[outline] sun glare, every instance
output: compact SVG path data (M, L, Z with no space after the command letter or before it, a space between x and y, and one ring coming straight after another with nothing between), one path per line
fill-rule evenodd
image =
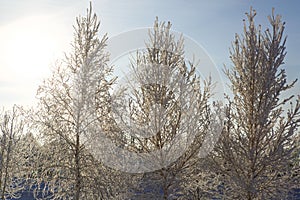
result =
M6 78L18 77L37 78L41 75L45 73L48 69L50 63L54 58L58 44L60 39L51 28L48 24L44 24L40 17L33 17L21 20L13 23L4 28L4 35L1 36L1 55L2 53L1 59L2 69L4 64L5 70L9 72L9 77Z
M43 78L47 77L50 71L50 67L53 62L60 57L65 49L66 41L66 34L62 34L64 30L52 20L49 20L47 17L39 16L19 20L4 26L0 27L0 74L0 92L5 89L3 85L9 85L14 88L6 88L6 91L11 93L16 90L22 90L25 88L34 97L36 88Z
M6 64L11 67L11 69L15 74L24 75L24 73L30 77L36 77L40 72L44 72L47 62L49 62L54 51L54 40L49 34L40 32L36 30L30 28L22 31L21 33L17 31L13 33L9 41L7 48L6 56L7 62Z

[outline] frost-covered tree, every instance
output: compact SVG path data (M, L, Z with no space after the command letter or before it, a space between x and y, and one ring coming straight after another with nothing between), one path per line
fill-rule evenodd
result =
M183 195L178 199L212 199L216 198L217 199L221 198L220 194L222 186L222 174L213 172L210 165L206 157L211 155L204 154L204 157L201 151L198 155L200 157L193 158L194 163L191 169L189 169L189 173L185 173L185 175L182 180ZM207 149L213 149L218 140L218 137L222 130L224 120L223 109L223 102L214 102L210 106L208 118L209 124L206 128L206 138L208 142L200 148L206 151L210 151Z
M39 87L38 92L39 105L35 122L41 137L40 141L44 150L40 162L42 165L37 181L38 187L37 196L50 199L109 199L118 192L113 189L121 187L121 183L117 182L118 178L113 178L114 171L105 167L100 161L96 160L90 152L89 145L92 135L96 134L100 130L99 120L103 118L102 111L103 107L107 104L105 94L110 87L112 83L107 77L112 71L112 67L108 66L109 55L105 50L107 38L106 34L100 41L98 34L100 24L96 15L92 13L92 7L89 8L85 17L78 16L74 28L74 41L72 44L72 52L60 63L58 63L52 74L52 77L48 79Z
M21 155L21 151L20 144L22 139L22 135L24 131L25 123L21 110L17 106L13 106L13 109L10 111L1 111L0 116L0 199L4 199L19 198L21 193L25 186L26 176L26 172L24 168L25 160Z
M136 55L132 57L131 64L132 74L126 78L124 93L124 97L121 102L115 106L117 110L115 116L119 127L122 131L122 139L125 135L125 147L130 151L137 153L141 159L137 159L141 172L145 171L133 198L142 199L176 199L182 192L181 185L183 178L187 174L194 164L205 134L208 123L208 99L210 96L211 85L209 80L200 81L200 77L196 73L196 64L190 61L185 61L184 50L184 42L183 37L177 38L171 32L171 23L159 23L156 18L153 29L149 31L149 40L147 41L145 50L139 50Z
M299 133L298 128L300 124L300 99L299 95L293 102L294 95L286 97L287 93L283 93L295 85L296 80L289 84L287 82L287 76L285 71L282 67L286 53L286 38L284 35L285 23L281 21L281 16L272 14L268 19L271 25L270 29L262 31L260 26L256 26L254 22L256 12L251 8L250 13L246 13L248 20L244 25L244 31L242 35L237 35L230 53L233 67L225 70L226 74L230 81L233 96L228 98L229 102L225 109L226 121L222 133L219 144L212 156L215 171L223 176L222 193L224 198L233 199L284 199L288 191L295 186L294 184L297 177L294 172L299 168L299 163L295 165L295 160L300 153L294 151L297 150L297 138L299 138Z

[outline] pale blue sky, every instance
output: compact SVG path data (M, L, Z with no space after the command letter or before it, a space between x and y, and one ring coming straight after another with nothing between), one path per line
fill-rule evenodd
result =
M229 49L235 33L242 33L243 20L251 5L257 12L256 22L264 26L268 25L267 15L271 14L273 6L276 13L281 14L286 22L287 48L287 54L285 67L288 73L289 80L300 78L299 62L300 54L300 2L289 0L285 1L275 0L254 1L240 0L214 0L210 1L200 0L153 0L149 1L137 0L93 0L94 10L98 15L101 21L100 36L107 32L109 37L138 28L151 26L157 15L161 21L170 21L173 25L173 30L181 32L193 39L203 46L221 71L224 63L230 67ZM48 66L61 56L63 51L67 51L69 44L72 40L72 26L77 15L84 14L89 4L87 0L0 0L0 102L0 106L7 106L15 103L20 104L30 105L34 98L38 84L49 74ZM299 82L293 92L300 94ZM48 41L43 44L44 40Z

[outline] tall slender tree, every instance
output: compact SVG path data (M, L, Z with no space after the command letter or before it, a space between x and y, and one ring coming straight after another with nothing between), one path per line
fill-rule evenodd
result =
M141 168L147 172L142 175L142 180L134 197L138 199L144 198L153 199L173 199L178 197L182 191L180 187L181 181L188 171L195 163L195 159L202 143L202 140L206 133L205 128L208 124L208 100L211 88L210 81L201 80L195 71L197 65L191 61L185 60L184 49L184 42L183 37L177 38L171 31L171 23L160 23L156 18L153 29L149 31L149 40L147 41L145 50L138 51L131 61L132 73L125 84L129 86L125 92L127 96L123 100L117 114L117 116L120 127L127 138L125 146L131 151L136 152L142 159Z
M282 67L286 53L286 38L284 35L285 23L281 21L281 16L274 14L274 9L272 15L268 17L271 27L262 32L261 26L256 26L254 22L256 12L251 8L250 13L246 13L249 22L244 24L244 31L242 35L237 35L230 51L233 68L225 70L226 74L230 81L233 94L232 98L228 97L229 104L226 107L226 121L219 144L212 155L212 159L214 163L214 169L224 176L223 183L224 189L222 193L226 197L232 199L282 199L293 186L295 175L293 171L300 166L294 164L295 158L299 155L295 151L297 148L297 138L299 134L298 128L300 124L300 96L296 97L296 101L293 102L294 95L286 97L282 93L293 87L296 81L288 85L286 71ZM290 102L290 108L287 106Z
M49 199L72 199L76 200L85 199L108 199L116 193L112 188L117 187L119 183L115 184L112 178L113 170L105 168L103 164L92 156L88 148L92 135L99 131L99 119L103 118L101 109L107 102L103 95L110 87L112 83L107 77L112 71L112 67L108 66L109 55L105 50L107 38L105 34L100 41L98 34L100 24L96 15L92 13L92 7L90 6L85 17L78 16L74 28L74 41L72 44L72 51L63 62L58 63L53 73L51 78L47 79L38 89L39 106L36 118L36 124L40 133L42 134L41 140L44 149L44 153L39 180L38 195Z

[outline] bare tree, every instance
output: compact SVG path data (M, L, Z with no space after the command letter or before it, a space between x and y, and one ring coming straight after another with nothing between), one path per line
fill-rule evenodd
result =
M24 129L25 124L21 110L17 106L13 106L13 109L10 111L5 111L1 112L0 117L0 195L1 199L19 198L21 196L21 192L24 188L26 179L25 180L24 161L26 160L21 157L20 144L21 140Z
M137 173L146 172L142 174L142 178L138 190L136 191L135 198L170 199L178 198L180 191L180 183L183 177L196 162L192 159L196 157L206 132L205 128L208 123L208 99L210 96L211 85L210 80L202 81L196 73L196 66L198 65L191 61L186 61L184 55L184 42L183 37L176 39L174 34L171 33L171 23L160 23L156 19L153 30L149 30L149 40L146 44L146 49L138 51L131 61L132 74L129 75L126 80L122 102L115 106L116 111L115 116L119 127L122 131L122 139L125 134L125 146L128 150L136 153L142 158Z
M261 31L261 26L256 27L254 21L256 13L251 7L250 13L246 13L249 22L244 24L244 31L241 36L237 35L231 51L231 59L233 63L233 68L225 70L226 74L231 82L232 98L228 97L229 102L225 109L226 121L219 144L212 156L216 172L223 175L222 193L224 198L235 199L283 199L289 190L294 187L295 171L297 167L299 171L299 164L295 164L295 160L299 153L295 152L297 148L297 137L299 137L299 132L297 132L300 122L300 96L293 102L293 95L286 98L281 94L285 91L288 91L296 83L287 84L287 78L285 70L281 67L284 63L284 59L286 55L286 39L284 36L285 23L281 21L281 16L273 14L268 18L272 28ZM290 103L290 108L288 109L287 103Z
M39 131L42 135L40 140L42 144L43 152L40 163L42 164L38 179L38 188L37 197L52 199L108 199L116 193L113 189L118 187L112 176L114 170L108 169L99 161L94 158L90 152L88 146L92 135L96 134L100 130L99 120L103 117L101 109L107 102L103 95L110 87L112 83L107 77L112 71L112 67L108 66L109 55L105 51L107 38L106 34L100 41L98 38L99 22L96 15L92 13L91 5L86 17L78 17L74 29L74 41L72 45L73 49L63 62L58 63L51 77L40 86L38 90L39 105L37 115L35 121Z

